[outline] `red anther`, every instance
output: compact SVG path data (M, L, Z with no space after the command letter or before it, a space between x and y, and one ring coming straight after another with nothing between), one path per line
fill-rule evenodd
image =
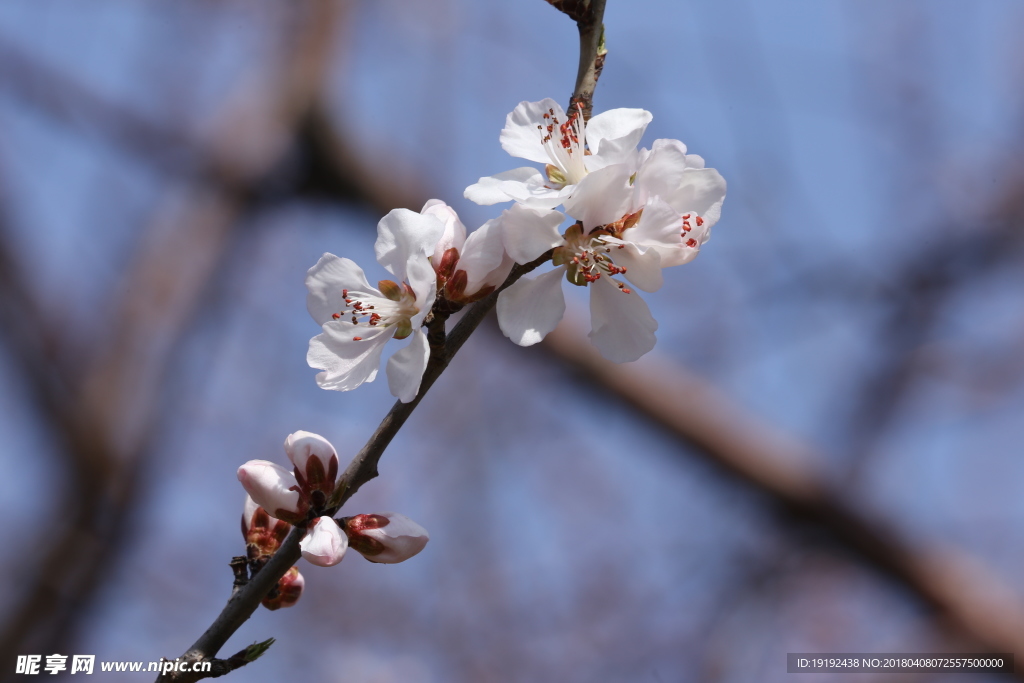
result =
M631 290L627 288L622 288L622 290L621 291L626 294L630 294L631 292Z
M697 226L702 226L704 222L703 218L699 216L696 217L696 222Z
M690 218L691 214L689 213L685 214L682 217L684 221Z
M331 315L333 319L337 320L341 318L341 316L339 313L335 313Z
M362 337L356 336L352 337L353 341L362 341Z
M698 244L696 240L692 238L691 238L686 241L686 246L693 248L698 246Z
M619 270L620 273L624 274L627 272L627 268L625 267L621 267Z
M378 323L381 318L380 314L373 313L370 318L368 322L369 325L374 326Z
M348 289L343 289L342 293L343 295L343 297L347 298L348 294Z

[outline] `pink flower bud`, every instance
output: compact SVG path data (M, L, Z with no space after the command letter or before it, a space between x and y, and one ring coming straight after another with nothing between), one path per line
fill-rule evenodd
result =
M333 445L321 436L305 431L297 431L286 438L284 445L287 454L295 467L295 475L300 486L308 492L320 491L328 498L334 489L339 467L339 460Z
M302 595L305 580L294 565L278 582L274 589L262 600L263 606L271 610L294 606Z
M372 562L383 563L399 563L421 552L429 540L428 532L415 522L402 514L391 512L358 515L345 519L345 530L351 546Z
M300 495L298 483L293 475L282 467L271 462L262 460L251 460L242 465L237 472L238 479L256 504L264 509L273 517L293 524L303 521L309 506L308 501Z
M348 546L348 539L340 530L336 522L331 517L319 517L314 520L306 535L300 542L300 549L303 557L312 564L325 567L337 565L342 559Z
M290 524L272 517L261 506L260 508L248 495L245 502L242 520L242 534L246 541L249 559L254 560L262 556L268 556L273 554L284 540L291 528Z

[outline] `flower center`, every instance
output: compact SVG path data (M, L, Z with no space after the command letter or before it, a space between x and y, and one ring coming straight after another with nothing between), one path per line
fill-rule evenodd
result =
M561 122L552 108L543 114L543 125L537 125L543 146L552 162L546 169L549 181L559 189L567 185L574 185L581 181L587 172L584 162L585 150L585 129L580 106L577 110L569 114L566 121Z
M385 328L395 325L400 326L394 337L401 340L412 333L411 318L420 312L416 304L416 294L406 282L401 285L389 280L383 280L378 283L379 291L364 292L356 290L343 289L342 294L346 305L341 311L331 316L336 320L348 317L353 325L375 328ZM362 337L354 336L353 341L361 341Z
M625 248L625 244L603 228L598 228L584 236L581 224L577 223L569 228L564 235L565 245L556 249L553 259L555 265L567 265L566 279L574 285L585 286L600 279L605 276L622 291L628 295L631 291L624 282L617 280L614 276L625 274L628 269L616 265L611 255L617 250Z
M704 219L700 216L690 213L682 215L682 228L681 235L685 241L686 246L693 248L699 246L698 241L689 235L693 228L691 221L695 222L697 227L701 227L704 223Z

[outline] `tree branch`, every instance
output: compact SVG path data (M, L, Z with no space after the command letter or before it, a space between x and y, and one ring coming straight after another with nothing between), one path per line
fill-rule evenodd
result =
M442 349L433 349L416 398L408 403L396 402L364 446L352 460L339 479L333 497L328 503L327 514L333 515L362 485L378 476L377 464L387 447L430 388L447 367L455 355L496 304L499 293L525 274L552 258L550 251L528 264L515 266L502 285L489 295L471 306L447 337ZM299 543L306 530L296 527L266 565L246 584L235 592L215 621L180 659L195 662L213 658L230 637L255 611L263 598L300 557ZM173 672L157 678L158 683L189 683L210 677L213 673Z

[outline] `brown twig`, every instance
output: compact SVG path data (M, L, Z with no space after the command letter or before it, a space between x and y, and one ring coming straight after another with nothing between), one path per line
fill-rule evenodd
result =
M517 280L551 258L549 252L528 264L515 266L503 284L488 296L471 306L448 335L442 348L432 352L416 398L407 403L396 402L364 446L351 461L339 479L334 496L328 503L328 514L334 514L362 485L378 476L377 465L388 445L434 383L447 367L455 355L497 303L498 294ZM215 621L180 659L193 662L211 659L243 623L255 612L264 596L300 557L298 545L305 531L296 527L270 560L250 581L235 592ZM174 672L158 677L158 682L190 683L210 677L209 673L195 672Z

